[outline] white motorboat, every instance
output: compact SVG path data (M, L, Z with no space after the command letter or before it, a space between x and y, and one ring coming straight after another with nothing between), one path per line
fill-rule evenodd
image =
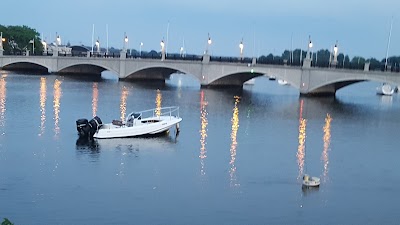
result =
M395 91L395 90L391 85L387 84L383 84L381 87L377 87L377 94L380 95L385 95L392 96Z
M287 81L282 79L278 79L278 84L282 85L286 85L289 83Z
M316 177L312 177L307 174L306 174L303 176L302 187L305 188L319 187L320 183L320 178Z
M77 125L77 129L80 136L98 138L96 139L114 138L129 137L158 134L169 130L171 127L176 126L177 132L179 132L179 122L183 121L179 116L179 107L167 107L151 109L143 111L130 113L127 117L125 121L114 120L110 123L103 124L98 116L89 121L85 119L80 119L76 121Z

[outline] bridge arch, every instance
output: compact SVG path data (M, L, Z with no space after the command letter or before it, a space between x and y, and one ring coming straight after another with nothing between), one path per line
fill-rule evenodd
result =
M242 86L245 82L254 78L257 77L263 76L265 74L258 72L253 72L249 71L251 72L239 72L227 74L223 76L219 77L216 77L209 80L209 85L212 86Z
M16 61L12 61L3 65L2 69L5 70L11 70L26 71L41 72L48 73L50 69L46 64L29 60L20 60Z
M247 81L253 78L263 76L273 76L277 79L281 79L286 81L292 86L298 90L300 86L301 72L298 68L287 68L283 66L278 67L262 66L249 66L245 67L232 65L233 66L226 66L221 69L214 68L210 74L208 81L209 85L224 86L241 86Z
M94 62L86 63L72 63L68 65L64 65L64 66L59 68L58 73L65 74L89 74L100 75L104 71L109 71L117 75L118 76L119 75L119 71L117 71L114 69L106 65L92 61Z
M170 75L176 73L185 74L190 75L194 77L200 82L199 75L196 74L196 72L188 70L184 68L177 68L176 66L170 65L155 65L153 66L144 66L140 68L137 68L133 70L127 71L126 76L124 79L147 80L162 80L169 79Z
M330 93L335 94L338 90L353 84L361 82L371 81L383 83L388 83L396 86L400 84L393 81L388 80L383 77L370 77L366 78L356 77L344 77L340 78L336 78L328 80L324 82L318 83L318 85L310 86L309 88L309 92L312 93Z

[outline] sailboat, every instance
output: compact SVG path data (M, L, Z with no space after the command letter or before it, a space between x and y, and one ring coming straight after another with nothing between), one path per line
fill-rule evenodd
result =
M386 95L391 96L395 92L395 88L392 88L391 85L384 83L381 87L377 87L377 94L380 95ZM393 25L393 18L392 16L390 27L386 52L385 62L385 66L384 70L386 71L388 67L388 57L390 45L391 38Z
M381 87L377 87L377 94L380 95L385 95L389 96L393 95L394 91L395 93L395 88L392 88L391 85L387 84L383 84Z

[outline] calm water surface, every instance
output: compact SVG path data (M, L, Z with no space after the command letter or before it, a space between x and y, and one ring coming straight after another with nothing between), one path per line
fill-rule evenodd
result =
M242 89L203 89L188 75L175 75L165 84L139 84L108 79L81 78L65 76L9 73L2 71L0 75L0 218L7 217L17 225L34 224L398 224L400 219L398 198L400 186L399 159L400 98L397 94L391 97L375 96L376 83L363 83L346 87L338 92L336 98L300 98L297 90L289 86L281 86L265 77L256 79L255 85L246 86ZM99 140L91 144L78 140L75 121L80 118L91 118L97 114L105 123L114 119L124 119L128 112L173 105L179 106L183 120L180 125L181 131L177 137L175 129L160 137ZM322 183L320 189L302 191L300 178L305 173L321 177Z

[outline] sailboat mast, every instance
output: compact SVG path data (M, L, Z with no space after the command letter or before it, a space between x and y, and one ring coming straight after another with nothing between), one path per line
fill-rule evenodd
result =
M387 69L388 57L389 50L391 37L393 24L393 18L392 16L391 22L389 34L388 40L386 53L385 64L385 70Z
M94 48L93 50L94 42L93 44L94 41L94 36L95 26L93 23L92 30L92 46L91 51L92 55L93 53Z

